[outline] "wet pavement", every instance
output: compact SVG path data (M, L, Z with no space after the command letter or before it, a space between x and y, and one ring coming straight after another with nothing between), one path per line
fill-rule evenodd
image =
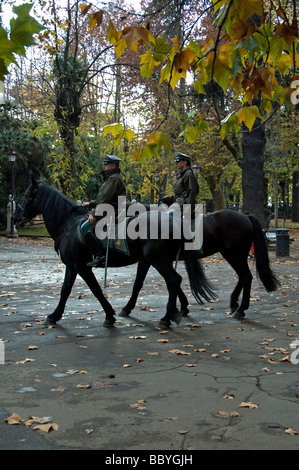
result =
M229 265L216 256L203 262L206 274L216 289L220 300L199 306L191 294L184 265L179 263L178 270L183 277L182 285L190 300L190 314L167 332L158 329L158 321L164 315L167 298L165 283L154 269L150 271L136 307L129 318L118 317L114 328L103 328L104 315L101 307L81 278L77 279L62 320L55 326L45 326L44 320L56 307L65 269L52 247L52 242L38 243L0 238L0 346L5 355L0 366L0 449L31 449L58 450L85 449L139 451L144 450L167 451L251 449L297 449L299 444L299 353L289 345L299 338L298 323L299 301L299 258L291 252L291 258L278 258L271 252L272 266L279 276L282 285L278 291L268 294L256 280L254 263L250 261L254 278L250 308L244 322L235 321L229 314L229 296L236 283L236 277ZM137 266L108 270L106 295L118 313L129 298ZM9 424L5 421L15 412L21 419L20 424ZM45 421L52 423L52 430L34 429ZM98 268L96 275L103 288L104 271Z

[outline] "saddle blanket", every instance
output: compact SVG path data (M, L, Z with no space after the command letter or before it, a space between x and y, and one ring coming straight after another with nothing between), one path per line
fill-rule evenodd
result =
M130 254L126 237L127 226L130 219L128 216L125 220L115 226L115 237L108 240L107 236L100 240L102 246L105 250L107 248L107 244L109 241L109 249L118 251L129 256ZM79 242L85 245L85 236L92 225L89 223L88 219L87 219L80 223L79 223L76 229L76 235ZM107 233L104 230L103 233Z

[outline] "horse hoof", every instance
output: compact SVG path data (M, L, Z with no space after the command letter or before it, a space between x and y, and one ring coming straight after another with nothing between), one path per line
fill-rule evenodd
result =
M170 327L170 322L169 322L165 320L161 319L158 325L160 328L165 329L169 329Z
M56 320L52 317L49 315L46 319L44 323L46 324L44 325L55 325L57 321L58 320Z
M104 327L112 327L114 324L116 320L115 319L115 318L111 319L106 319L103 324Z
M231 311L231 314L235 313L239 307L239 303L237 302L233 303L230 307Z
M188 313L189 313L189 309L187 307L183 307L182 309L181 307L180 313L181 311L181 316L183 317L187 317Z
M119 316L124 317L128 317L130 314L130 310L129 312L124 309L123 308L119 314Z
M234 318L241 321L245 318L245 313L241 311L239 311L238 310L234 313L233 318Z
M180 324L183 313L182 315L182 311L177 310L172 316L171 314L171 320L175 322L178 326Z

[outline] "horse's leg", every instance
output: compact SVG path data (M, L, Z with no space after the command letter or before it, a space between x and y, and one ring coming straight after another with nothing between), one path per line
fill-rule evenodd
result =
M65 308L66 302L71 292L74 283L76 278L77 272L73 268L66 266L65 275L63 285L61 289L60 300L56 308L53 313L48 316L45 322L49 324L54 324L61 319Z
M146 276L150 267L150 264L146 261L145 260L141 260L138 264L136 277L134 283L132 293L130 298L128 302L125 307L122 308L120 315L121 317L129 316L131 312L135 307L138 296L140 291L142 287Z
M238 279L238 282L234 290L231 295L230 304L231 313L233 313L237 310L239 306L239 302L238 302L240 294L242 290L242 285Z
M166 315L160 320L159 327L168 328L171 324L171 320L179 324L183 313L179 311L176 306L176 300L179 293L181 289L180 286L182 279L182 277L176 272L171 263L167 263L166 264L164 260L163 264L159 263L153 263L153 265L157 270L163 277L166 283L169 295L166 311Z
M107 327L112 326L115 322L115 317L114 319L115 312L109 301L105 298L101 288L91 268L87 266L81 265L77 267L78 274L81 276L97 299L98 299L102 306L105 312L106 316L105 320L103 325Z
M249 308L251 287L253 277L249 268L247 254L233 259L229 257L226 258L236 272L239 278L239 281L235 289L233 294L237 295L243 288L243 292L241 304L237 308L234 312L233 317L239 320L244 319L245 315L245 311Z
M183 317L185 317L188 315L189 311L188 307L189 303L187 298L180 286L179 290L178 295L181 306L180 311Z
M253 277L247 265L246 273L245 271L242 275L240 273L239 276L242 276L243 293L242 300L240 305L235 312L233 316L235 319L242 320L245 316L245 311L248 310L250 302L250 296L252 280Z

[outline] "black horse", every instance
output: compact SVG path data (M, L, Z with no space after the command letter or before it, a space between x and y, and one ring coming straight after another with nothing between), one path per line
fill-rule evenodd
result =
M205 215L203 219L203 243L202 250L195 253L196 257L201 259L212 255L219 252L232 267L238 275L238 282L234 290L231 295L230 304L230 308L235 319L242 320L245 316L245 311L249 308L251 287L253 277L248 265L248 257L252 244L254 244L257 274L265 288L269 292L276 290L280 284L270 266L268 253L264 235L260 224L254 216L241 213L231 210L221 210ZM121 316L128 316L136 304L137 298L143 284L149 268L149 264L142 260L138 263L138 270L131 297L126 306L122 309ZM182 309L184 316L188 313L185 294L180 293L179 297L182 303ZM243 292L242 300L240 306L238 300L242 290Z
M60 320L63 314L66 303L77 275L78 274L82 277L101 304L106 314L104 326L112 326L115 321L115 310L104 296L91 268L86 265L92 259L92 254L89 248L80 241L76 235L78 224L87 219L87 210L78 206L55 189L44 182L37 181L32 177L32 184L27 188L23 200L18 206L14 215L15 223L21 222L22 218L31 219L41 213L48 231L53 240L63 262L66 266L65 276L58 305L52 314L47 317L47 322L53 324ZM148 238L144 239L133 237L127 239L130 255L114 251L109 252L109 266L120 267L140 262L147 265L155 267L165 280L169 295L165 316L160 321L160 327L169 327L172 321L179 322L184 312L177 309L176 304L177 295L179 297L183 308L189 304L180 286L182 278L173 267L173 262L176 258L178 252L185 253L184 258L192 292L198 302L202 304L202 299L209 300L214 297L213 291L204 273L200 263L196 258L196 253L191 250L184 251L184 240L171 237L174 227L170 226L169 239L154 239ZM153 213L157 214L157 210L140 214L135 220L141 226L150 226ZM155 223L160 227L166 214L160 213L159 218L155 217Z

